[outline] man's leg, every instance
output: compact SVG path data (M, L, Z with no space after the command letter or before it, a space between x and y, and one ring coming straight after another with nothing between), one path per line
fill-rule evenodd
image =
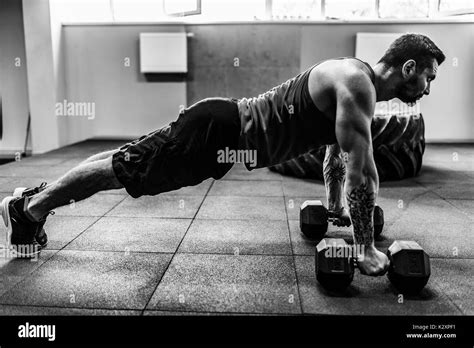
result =
M87 198L100 191L114 189L118 189L123 187L116 177L112 165L112 156L110 155L103 159L98 159L80 164L68 172L56 181L49 185L46 189L31 197L28 206L27 211L35 220L39 221L50 211L58 207L68 204L72 201L76 202Z
M113 150L105 151L91 156L89 157L85 160L80 163L80 165L93 162L100 160L107 159L108 157L112 157L114 153L115 153L120 149L115 149Z

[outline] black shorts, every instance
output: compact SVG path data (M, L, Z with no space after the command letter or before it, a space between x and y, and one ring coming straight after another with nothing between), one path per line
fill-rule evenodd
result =
M181 112L177 120L162 128L123 146L113 156L112 164L116 177L130 195L135 198L145 195L153 195L178 189L182 187L196 185L208 178L221 179L232 167L233 163L221 163L217 161L218 151L227 148L236 150L238 146L240 133L240 121L237 100L225 98L208 98L195 104Z

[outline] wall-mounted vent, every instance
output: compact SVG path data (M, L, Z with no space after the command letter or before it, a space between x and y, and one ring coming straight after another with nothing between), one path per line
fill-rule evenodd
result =
M140 33L140 69L141 73L163 73L167 74L174 73L187 73L187 37L185 32L178 33Z

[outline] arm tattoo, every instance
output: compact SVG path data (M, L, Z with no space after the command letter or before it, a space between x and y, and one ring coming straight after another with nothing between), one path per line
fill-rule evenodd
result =
M355 244L370 246L373 242L373 219L372 219L375 202L375 196L374 192L370 192L368 187L366 183L354 188L346 195L353 227Z
M323 171L324 179L328 201L328 209L331 211L342 209L343 205L343 189L346 171L345 165L339 154L339 148L337 146L327 146L326 150L326 154L323 165Z

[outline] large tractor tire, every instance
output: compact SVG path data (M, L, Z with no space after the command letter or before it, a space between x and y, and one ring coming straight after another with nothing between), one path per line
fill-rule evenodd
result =
M418 175L422 165L422 158L425 149L424 124L422 114L416 115L404 116L374 116L371 127L373 145L374 153L374 157L380 181L399 180L411 177ZM311 151L299 157L272 167L269 169L283 174L302 178L323 179L323 174L322 170L326 147L322 146L316 150Z

